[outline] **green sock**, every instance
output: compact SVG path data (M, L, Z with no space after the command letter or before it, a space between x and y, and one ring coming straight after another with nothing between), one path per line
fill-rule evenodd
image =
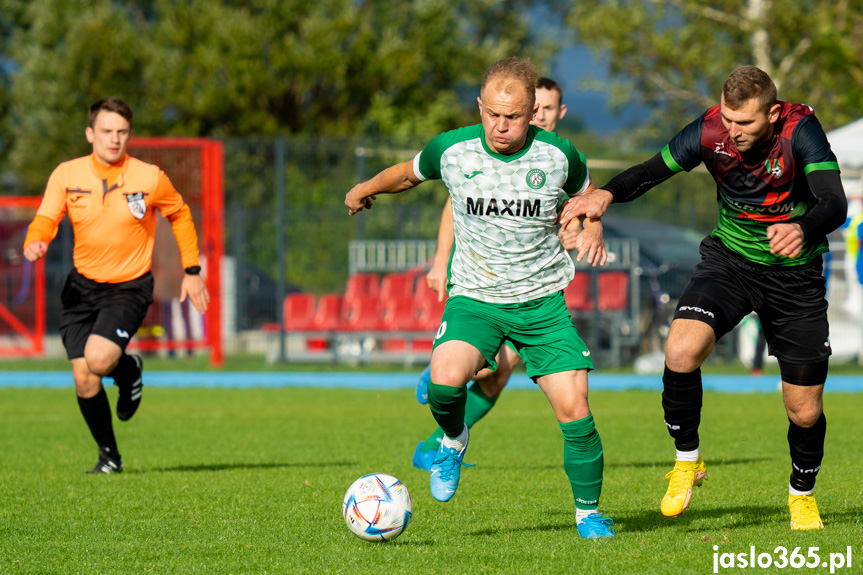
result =
M429 406L435 419L444 432L451 438L458 437L464 429L465 408L467 393L467 386L454 387L436 384L430 381L428 389Z
M470 428L490 411L496 402L497 398L489 398L482 390L479 384L475 383L468 389L465 407L464 423ZM422 451L437 450L444 433L442 428L438 427L435 431L423 444Z
M596 509L601 492L603 473L603 451L600 437L595 428L592 413L586 417L575 421L559 424L564 436L564 469L568 475L577 509Z

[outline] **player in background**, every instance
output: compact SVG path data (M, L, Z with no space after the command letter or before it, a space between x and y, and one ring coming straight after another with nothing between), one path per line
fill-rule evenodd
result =
M465 422L469 429L492 409L521 359L511 347L503 344L496 358L497 370L485 368L474 376L473 383L468 389L465 411ZM429 287L439 294L439 301L443 300L447 285L447 270L453 244L453 226L451 202L448 198L442 213L434 262L426 277ZM566 105L562 103L562 87L551 78L542 77L538 80L536 91L537 111L530 123L550 132L554 132L557 124L566 115ZM415 467L428 471L438 451L444 432L439 426L426 440L418 443L413 455L412 462ZM428 404L427 391L430 380L430 365L420 375L415 394L419 403ZM568 251L574 249L578 230L576 224L565 230L561 229L559 233L564 249Z
M694 487L706 478L706 467L700 452L698 430L702 405L701 366L719 340L752 311L757 312L771 353L779 360L784 404L789 421L788 438L792 463L788 499L792 529L801 530L824 528L812 491L822 462L826 425L821 402L830 356L825 279L822 273L822 256L828 249L827 235L844 223L848 204L840 179L838 164L822 128L810 106L779 101L774 83L766 72L747 65L732 72L724 82L720 102L681 130L658 155L617 175L602 189L565 203L561 223L576 215L602 217L610 203L632 201L680 171L691 170L703 162L717 183L719 214L717 227L701 244L702 259L679 301L666 343L662 401L666 425L675 442L676 460L661 507L662 514L675 517L687 509Z
M165 174L157 167L132 158L125 153L132 134L133 111L121 98L107 98L94 103L89 110L89 122L84 134L92 147L92 154L60 164L50 176L42 202L25 238L24 253L28 260L35 261L44 256L64 215L68 215L74 234L74 266L66 280L61 296L62 306L59 329L71 366L79 407L98 447L98 463L88 473L120 473L124 468L114 433L110 405L101 381L104 376L112 377L119 389L116 411L118 419L125 421L132 417L140 404L143 389L141 357L124 353L127 345L140 326L153 299L152 253L157 209L169 221L179 246L185 274L181 287L181 300L189 298L199 312L206 312L209 296L200 274L196 231L190 210Z
M452 203L455 245L450 264L449 291L441 324L434 341L428 399L433 416L446 433L431 468L429 484L433 498L447 502L456 492L470 435L464 420L467 384L482 367L496 368L495 358L505 338L521 353L529 375L547 395L564 436L564 464L576 504L576 523L580 536L590 538L614 536L610 520L597 511L602 482L603 456L601 443L588 403L588 372L593 366L589 351L577 333L562 293L574 275L574 263L562 247L556 232L560 195L572 196L594 188L583 156L569 141L529 124L536 111L535 90L538 77L532 64L517 57L496 62L484 73L478 102L482 123L437 135L413 160L397 164L349 190L345 202L351 215L372 207L378 193L401 193L428 179L442 179L449 189ZM600 222L586 220L576 242L577 258L604 265L606 257Z

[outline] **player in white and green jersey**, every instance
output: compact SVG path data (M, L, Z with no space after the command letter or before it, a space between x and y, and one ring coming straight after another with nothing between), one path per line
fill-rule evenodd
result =
M443 179L451 194L455 244L449 270L450 296L465 295L490 303L517 303L535 300L566 288L574 274L574 265L557 237L558 201L561 189L571 197L586 190L590 182L585 159L569 141L529 125L524 146L518 153L509 156L495 152L485 142L483 125L479 124L438 135L414 160L414 172L420 180Z
M377 193L400 193L428 179L440 178L447 184L452 200L455 242L449 272L449 297L434 344L428 405L445 434L431 470L430 485L433 497L446 502L455 494L469 435L464 420L466 385L482 367L495 367L495 356L504 340L512 343L525 361L527 371L549 399L564 436L564 467L572 487L579 535L590 538L614 536L611 520L597 512L602 481L603 449L588 404L587 372L593 368L590 354L575 329L561 291L574 277L573 263L561 246L556 230L558 201L561 192L571 196L593 188L583 156L567 141L528 125L535 111L536 71L528 61L516 57L497 62L485 72L478 101L482 124L442 134L431 141L415 160L391 166L371 179L353 187L344 200L351 215L372 207ZM600 222L586 219L575 249L590 263L604 263L605 253Z
M469 385L465 408L465 422L470 430L491 411L515 369L521 362L521 358L511 345L502 345L496 357L497 369L493 370L486 368L477 373ZM430 289L438 293L438 297L441 302L447 290L449 263L454 242L453 220L451 202L448 198L442 211L438 234L437 249L433 264L422 281L426 281ZM555 132L558 122L566 116L567 108L563 101L563 88L551 78L540 77L535 92L538 109L530 123L548 132ZM444 433L439 425L425 440L418 443L412 455L412 465L428 472L437 453ZM416 400L423 405L428 403L428 388L430 377L430 366L426 366L418 380L416 388ZM565 250L573 250L581 226L577 225L565 230L561 228L558 235ZM562 191L561 204L569 197Z

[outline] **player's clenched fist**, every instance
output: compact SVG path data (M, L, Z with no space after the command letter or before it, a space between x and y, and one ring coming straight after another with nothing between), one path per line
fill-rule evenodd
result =
M24 249L23 254L30 262L34 262L43 257L47 251L47 242L35 241L29 243Z

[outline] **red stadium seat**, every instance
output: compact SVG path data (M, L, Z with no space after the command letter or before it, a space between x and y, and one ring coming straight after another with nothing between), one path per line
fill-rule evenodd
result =
M349 298L345 297L342 313L342 320L339 325L339 329L343 331L377 331L382 329L382 320L379 309L379 301L377 295L357 295Z
M307 331L315 329L314 325L315 315L315 295L306 293L294 293L286 295L283 305L284 322L286 331Z
M349 276L346 284L345 293L345 298L350 298L356 296L378 296L380 289L380 281L378 276L373 273L356 273Z
M591 281L590 272L576 272L573 280L564 290L564 294L567 306L570 312L579 311L583 311L592 309L594 304L590 296L590 291Z
M323 294L319 299L313 323L313 329L323 331L330 331L339 329L342 316L343 296L340 294Z
M410 296L401 295L399 296L393 296L381 300L382 312L382 327L387 330L392 331L413 331L420 330L419 323L414 304L414 299Z
M398 273L392 273L385 275L381 281L380 288L380 297L383 302L391 298L406 297L410 297L414 291L414 283L415 275L403 271Z
M307 338L306 343L306 351L311 352L321 353L327 350L327 338Z
M433 349L433 339L430 338L414 339L411 348L414 353L431 353Z
M415 314L417 318L417 330L426 331L436 332L440 324L446 300L438 302L438 293L429 288L424 278L419 278L416 284L416 290L413 298Z
M405 353L408 349L408 343L406 339L402 338L386 338L382 341L381 348L384 352L391 353Z
M629 298L629 273L624 271L609 271L600 273L598 281L598 306L601 311L626 311Z
M416 290L417 282L421 281L425 282L425 277L427 270L421 267L417 267L408 270L402 273L410 279L411 283L411 294Z

